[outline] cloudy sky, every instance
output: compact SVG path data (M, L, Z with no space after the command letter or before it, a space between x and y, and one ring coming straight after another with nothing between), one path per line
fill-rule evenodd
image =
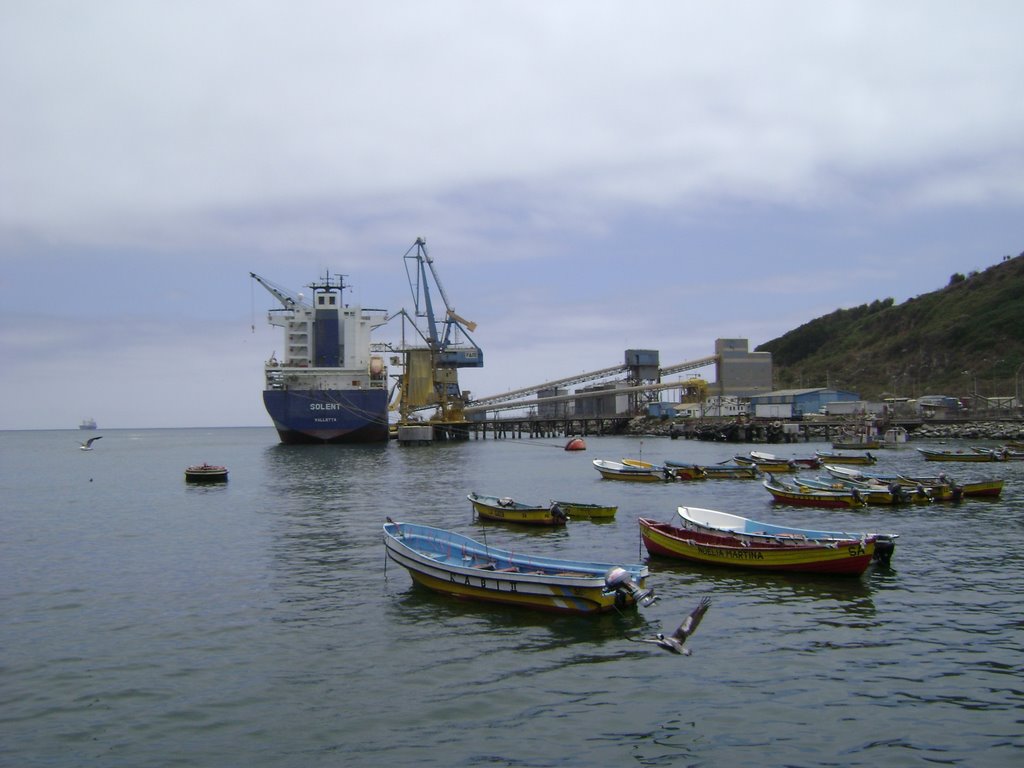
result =
M264 323L274 299L248 278L250 270L297 292L326 269L348 275L351 302L392 310L413 306L402 255L424 236L454 310L475 322L486 368L462 373L462 386L480 397L621 363L626 348L658 349L663 365L704 357L719 337L748 337L752 348L825 313L890 296L900 302L1024 250L1024 3L987 1L583 2L426 2L110 0L96 2L0 1L0 429L71 428L90 415L104 428L270 425L261 402L262 362L282 346L280 332Z

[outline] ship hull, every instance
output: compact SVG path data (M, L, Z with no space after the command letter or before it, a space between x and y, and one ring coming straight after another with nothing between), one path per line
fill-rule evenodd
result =
M263 394L265 406L283 444L333 443L359 443L384 442L388 440L387 392L383 389L355 390L266 390Z

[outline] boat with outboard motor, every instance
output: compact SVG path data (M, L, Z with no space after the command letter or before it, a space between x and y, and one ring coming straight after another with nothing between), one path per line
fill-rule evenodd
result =
M512 498L483 495L471 491L467 496L474 510L478 516L485 519L524 524L554 526L566 524L567 513L557 504L539 505L518 502Z
M670 461L666 461L665 465L674 471L680 479L754 479L761 473L755 464L724 463L707 465Z
M591 463L604 479L638 482L661 482L672 481L676 479L673 473L667 468L640 467L614 461L600 459L596 459Z
M700 507L681 506L676 510L684 527L689 529L734 536L745 542L755 544L779 539L805 541L828 542L876 540L874 555L876 560L888 564L895 549L895 541L899 534L856 531L816 530L763 522L734 514Z
M934 500L945 501L955 501L965 497L999 497L1004 485L1004 480L1000 478L988 478L959 481L943 472L936 475L926 476L901 474L887 475L868 473L848 467L827 465L823 468L832 476L838 478L885 484L897 483L905 488L922 489Z
M563 613L590 614L650 605L656 598L653 591L645 585L650 574L646 565L574 560L526 554L497 547L448 530L422 525L394 521L389 518L383 529L387 557L407 569L414 582L432 590L455 597L521 606Z
M781 571L826 574L861 575L874 558L877 540L866 538L832 539L819 541L780 536L766 537L757 542L732 535L693 529L640 517L638 521L644 545L651 555L683 559L700 563L762 571Z
M816 455L821 462L826 463L856 465L872 465L877 463L877 459L869 450L862 453L844 453L836 452L816 451Z
M918 447L918 452L928 461L961 462L984 462L1005 461L1005 456L1002 452L991 450L978 451L974 450L949 450L929 449Z
M867 501L857 489L831 490L822 490L812 489L784 482L776 478L773 474L769 473L768 478L763 481L763 485L777 503L799 506L808 506L830 508L843 508L858 507L866 505Z
M550 505L556 505L571 519L611 520L615 515L618 509L617 505L607 505L594 503L553 500Z

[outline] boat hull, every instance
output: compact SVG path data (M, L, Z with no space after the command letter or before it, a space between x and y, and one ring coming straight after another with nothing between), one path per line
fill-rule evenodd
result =
M564 560L510 553L449 531L411 524L390 522L384 526L384 540L388 557L406 569L416 583L433 591L454 597L486 602L514 605L558 613L583 614L601 613L636 606L634 596L628 593L609 593L604 576L613 568L623 568L640 591L646 589L647 567L640 565L622 565Z
M365 443L384 442L389 439L386 389L375 388L347 390L328 389L320 390L264 390L263 397L265 406L283 444L334 443Z
M861 575L874 558L875 542L854 540L835 541L827 544L806 544L798 541L751 544L735 537L718 535L639 518L642 540L650 555L674 558L714 565L722 565L752 570L830 574Z
M993 452L981 453L973 451L940 451L919 448L917 449L927 461L950 462L965 462L976 463L998 461L1004 460L999 454Z
M592 519L602 519L609 520L614 518L617 512L618 507L598 504L563 501L552 501L552 505L557 505L568 515L570 519L585 518Z
M618 462L597 459L591 462L604 479L652 483L669 481L674 479L674 475L652 468L645 468Z

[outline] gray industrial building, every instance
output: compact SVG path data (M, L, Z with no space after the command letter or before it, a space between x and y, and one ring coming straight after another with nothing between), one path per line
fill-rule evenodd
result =
M720 396L750 397L770 392L772 388L772 357L770 352L749 352L748 339L717 339L715 343L716 367L716 381L713 386L713 394Z

